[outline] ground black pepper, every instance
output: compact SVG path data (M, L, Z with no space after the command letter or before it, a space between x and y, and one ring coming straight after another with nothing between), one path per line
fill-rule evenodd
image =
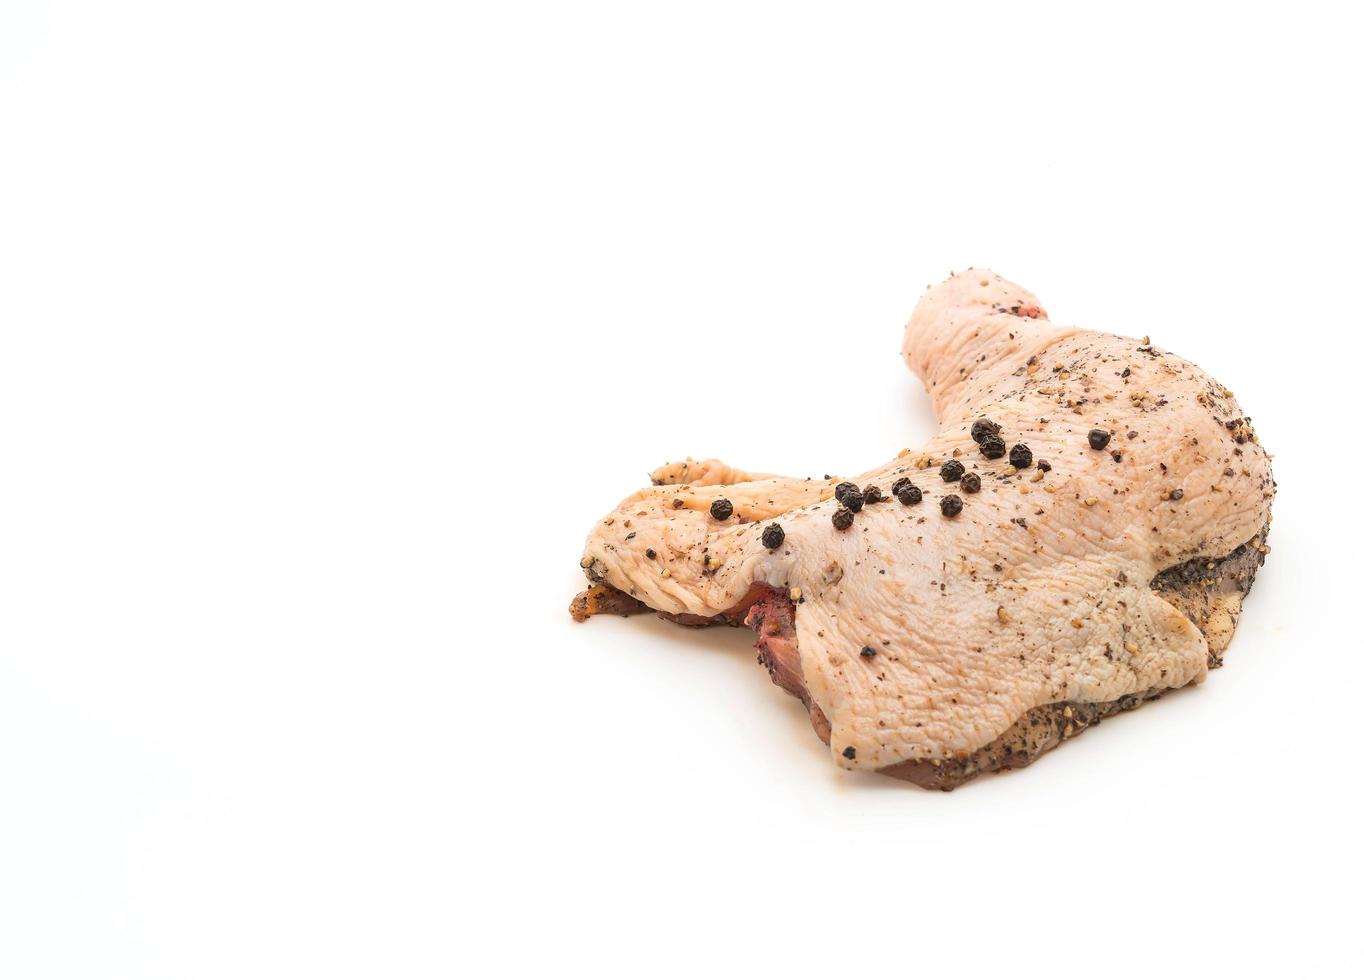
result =
M949 494L941 500L940 505L943 515L949 517L954 517L960 514L962 510L962 502L961 498L954 494Z
M940 469L940 476L946 482L955 482L961 479L964 472L964 466L959 460L951 459L944 463Z
M992 435L997 435L1001 429L1000 425L986 418L982 418L973 423L971 429L971 437L977 444L981 444L986 437Z
M961 487L964 492L972 494L979 492L981 488L981 481L979 475L973 472L969 472L964 474L961 480Z
M1006 445L1003 439L994 433L985 437L980 443L980 449L982 454L988 459L997 459L1003 457L1006 451Z
M1009 454L1010 463L1019 470L1027 469L1032 465L1033 457L1031 450L1027 445L1019 443L1013 446Z
M1102 450L1107 446L1111 438L1111 434L1109 431L1095 428L1090 430L1088 434L1088 441L1091 448L1097 450Z
M771 523L763 532L761 538L762 544L768 548L774 550L783 544L785 536L784 531L780 524L776 523Z
M852 526L854 519L853 513L846 508L839 508L833 514L831 519L833 525L837 530L844 531Z
M723 521L729 518L733 513L733 505L727 498L720 498L712 502L710 509L711 516L717 520Z

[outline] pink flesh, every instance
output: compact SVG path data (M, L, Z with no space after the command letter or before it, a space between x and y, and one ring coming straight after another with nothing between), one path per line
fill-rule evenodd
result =
M828 744L830 737L829 721L818 706L813 704L806 687L795 636L794 621L795 607L786 592L761 585L744 621L757 633L756 645L759 651L758 661L766 667L773 682L785 691L801 700L809 712L813 728L822 740Z

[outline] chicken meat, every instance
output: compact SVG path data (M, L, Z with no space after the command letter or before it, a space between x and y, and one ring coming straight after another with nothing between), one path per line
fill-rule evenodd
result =
M927 290L904 331L903 355L930 393L941 429L925 444L851 478L808 479L747 472L713 460L669 464L592 528L581 564L592 586L571 604L574 617L650 610L684 625L743 624L756 630L759 659L778 686L801 700L836 763L948 790L984 772L1020 767L1108 716L1205 678L1221 661L1264 554L1274 488L1269 457L1231 392L1193 364L1142 340L1053 324L1034 295L992 273L971 269Z

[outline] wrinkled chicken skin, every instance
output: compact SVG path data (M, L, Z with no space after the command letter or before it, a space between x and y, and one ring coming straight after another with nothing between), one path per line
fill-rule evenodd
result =
M846 532L833 527L835 479L815 480L746 473L713 460L667 465L593 528L581 563L589 579L683 623L738 622L761 595L760 648L780 650L783 670L773 679L805 702L837 765L886 771L944 789L988 769L1018 767L1104 715L1204 678L1231 636L1240 600L1262 558L1274 487L1268 458L1231 393L1192 364L1142 341L1054 325L1033 295L989 272L967 271L928 291L906 327L903 356L931 393L941 429L926 445L849 479L859 486L878 485L888 499L864 507ZM986 459L969 432L980 417L997 423L1008 446L1024 442L1051 470L1011 472L1008 458ZM1197 570L1231 554L1250 554L1254 567L1216 577L1225 587L1198 581ZM939 477L940 464L954 457L982 480L977 494ZM793 600L788 636L761 630L774 615L771 591ZM904 476L923 489L923 502L908 507L889 495L892 484ZM779 548L764 547L761 532L775 520L785 533ZM965 501L959 517L944 517L939 503L950 492ZM1158 590L1151 587L1160 573L1180 567L1194 571ZM720 497L733 503L733 516L717 521L709 508ZM1106 447L1090 448L1091 428L1113 433Z

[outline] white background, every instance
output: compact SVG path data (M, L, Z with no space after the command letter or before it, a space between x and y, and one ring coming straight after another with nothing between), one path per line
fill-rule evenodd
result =
M917 975L1357 976L1362 968L1359 333L1361 329L1360 34L1347 6L1079 6L711 4L71 3L9 0L0 12L0 974L7 978ZM934 431L926 399L897 357L901 327L925 285L967 265L988 266L1035 291L1056 320L1140 336L1195 360L1234 390L1277 459L1273 544L1223 668L1205 685L1107 723L1031 768L942 794L834 768L797 703L771 685L744 630L684 631L648 617L571 624L566 612L589 526L665 460L713 455L752 469L816 475L865 469Z

